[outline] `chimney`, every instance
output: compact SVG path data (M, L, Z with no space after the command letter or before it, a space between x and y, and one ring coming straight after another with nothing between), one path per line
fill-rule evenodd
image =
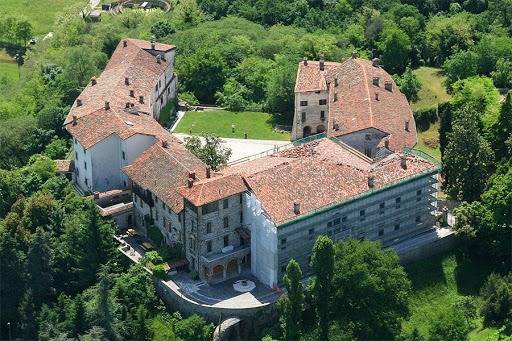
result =
M110 108L110 103L107 101L105 101L104 108L105 110L109 110Z
M211 171L210 167L206 167L206 178L210 178L211 176Z
M308 65L308 61L306 57L304 57L303 59L303 63L306 67Z
M92 77L91 79L91 83L93 86L97 84L97 81L95 77Z
M130 97L134 97L134 90L130 90L129 93Z
M168 142L167 140L163 140L162 139L161 144L163 148L167 148L168 146Z
M380 86L380 77L375 76L374 78L373 76L373 82L372 82L374 86Z
M125 85L129 85L130 84L129 79L128 77L125 77L125 83L124 81Z
M153 50L157 49L155 47L155 41L153 40L151 40L151 49Z
M98 192L94 192L93 194L93 198L94 200L98 200L100 196L100 193Z
M130 108L130 102L126 102L125 107L126 109Z
M400 164L401 168L405 170L406 168L407 170L407 158L404 154L400 155Z
M159 65L161 62L161 55L157 55L156 57L156 61Z
M379 93L377 92L375 92L375 100L379 101Z
M188 188L192 188L193 187L193 183L195 181L191 178L188 178L187 182Z
M188 178L194 180L196 179L196 175L194 171L189 171L188 177L190 177Z
M78 116L74 115L72 117L72 125L75 126L76 126L77 122L77 117Z
M123 40L123 47L127 47L127 40Z
M76 106L78 107L82 106L82 100L77 98L76 101Z
M144 102L144 97L143 96L139 96L139 103L143 104Z
M405 131L409 131L409 120L405 120L405 128L404 126L405 130Z
M300 214L300 203L298 202L294 202L293 206L293 210L296 215Z
M373 58L372 61L372 66L375 67L379 67L379 59L377 58Z
M357 52L355 51L353 51L351 57L352 59L356 59L357 57Z
M323 56L320 59L319 63L319 67L320 71L323 71L325 67L325 62Z
M389 149L389 138L385 138L384 143L386 149Z
M370 188L374 188L375 182L375 177L373 175L369 175L367 181L368 179L368 187Z
M392 92L393 90L393 86L391 81L386 81L385 84L385 89L388 91Z

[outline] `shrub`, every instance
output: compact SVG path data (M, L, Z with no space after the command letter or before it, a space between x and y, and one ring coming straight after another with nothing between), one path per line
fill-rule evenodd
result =
M150 270L153 272L153 276L159 279L165 280L167 276L165 271L164 268L163 264L159 264L151 266Z
M167 245L163 246L159 249L159 253L165 261L169 261L168 262L181 259L184 258L183 246L179 243L174 244L176 245L171 246Z
M185 102L190 105L198 105L199 103L199 101L192 92L181 92L183 93L179 93L178 97L179 101L181 101Z
M421 109L417 110L413 113L418 129L424 131L424 130L428 130L429 126L437 120L437 108L435 107L430 107L432 108Z
M163 262L163 260L161 256L155 251L150 251L146 253L144 257L145 263L148 262L149 262L155 265L162 264Z
M164 239L164 238L158 227L154 225L150 225L147 230L148 237L158 246L161 246Z
M484 319L484 325L488 326L493 325L500 325L504 324L507 318L511 316L512 312L512 274L508 274L507 276L501 276L497 274L491 274L483 286L481 292L484 302L482 306L481 313Z

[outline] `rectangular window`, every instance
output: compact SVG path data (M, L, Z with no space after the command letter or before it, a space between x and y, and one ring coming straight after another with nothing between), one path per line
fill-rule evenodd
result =
M165 210L165 204L162 200L162 209Z
M337 225L340 224L340 218L335 218L333 221L333 225Z
M226 209L229 207L229 201L230 200L226 199L224 200L223 201L223 208Z
M281 245L285 245L287 243L287 239L286 238L282 238L281 241Z
M75 159L78 160L78 154L79 153L75 152Z
M364 210L360 210L360 221L364 221L365 219L365 210L363 209Z
M419 214L417 217L416 215L416 223L421 223L422 222L422 218Z
M308 104L308 102L306 101L300 101L300 106L307 106Z
M223 220L223 224L224 228L228 228L229 226L229 217L224 217Z
M240 224L244 223L243 222L243 212L240 212Z
M395 208L398 209L401 207L401 197L397 197L395 200Z
M125 160L126 160L125 152L123 150L122 152L122 159Z
M310 234L308 235L313 235L314 233L314 228L310 228L312 229L309 229L308 233Z
M347 220L347 216L343 216L342 218L342 222L346 222Z
M209 234L212 232L212 224L211 222L207 222L206 227L206 233Z
M421 189L419 190L417 190L416 195L416 201L421 201L421 197L422 191Z
M384 229L379 229L378 235L381 236L385 235L384 234Z
M394 226L394 231L396 231L400 230L400 224L398 223L397 222Z
M333 222L331 221L330 220L327 224L327 227L330 228L333 226Z
M84 161L84 167L86 171L87 169L87 162Z
M85 184L88 185L88 180L89 179L85 178Z
M306 121L306 112L302 112L301 115L301 121L304 122Z
M155 211L155 220L158 221L159 220L159 216L158 211Z
M211 203L210 203L203 206L202 209L202 213L205 214L211 213L217 211L218 209L218 202L216 201Z
M320 116L321 120L325 120L325 111L320 111Z
M224 247L227 247L229 244L229 235L225 235L227 236L224 236Z
M239 196L239 203L242 204L243 202L243 197L242 192Z
M212 241L207 241L207 251L208 253L212 251Z
M326 105L327 104L327 100L325 99L320 99L319 101L319 105Z

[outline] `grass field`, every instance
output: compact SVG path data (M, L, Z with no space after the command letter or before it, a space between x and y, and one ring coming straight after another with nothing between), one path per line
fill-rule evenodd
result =
M480 288L490 271L488 265L484 263L463 263L457 260L454 254L449 253L413 263L406 267L413 286L413 294L410 306L412 315L403 325L405 330L411 331L415 326L424 337L428 335L430 326L440 313L448 311L458 298L469 295L474 296L478 295ZM492 336L495 330L482 327L482 321L478 318L475 322L476 327L470 334L469 340L486 340L488 336ZM489 340L498 340L491 337Z
M411 104L412 110L430 108L439 103L448 101L451 97L447 92L443 84L445 77L441 73L441 69L426 67L422 67L413 71L413 72L421 83L422 87L418 94L419 99Z
M0 89L7 89L11 87L15 83L18 81L18 68L15 60L5 53L5 50L1 49L0 52ZM1 92L7 92L6 90ZM1 98L1 93L0 96Z
M422 85L422 87L418 95L419 99L411 104L412 110L425 109L434 107L436 104L448 101L451 97L446 91L443 83L445 78L441 73L441 69L426 67L422 67L413 71L416 76ZM441 159L441 154L439 148L439 136L438 134L439 124L435 123L430 125L429 129L425 131L418 131L418 142L415 148L424 152L439 160Z
M240 112L236 113L222 110L213 110L211 111L195 111L187 112L176 128L174 132L189 134L199 134L203 132L216 134L221 137L232 138L244 138L244 134L247 133L249 139L278 140L290 140L290 134L273 131L272 115L261 112ZM232 124L235 124L235 133L232 132Z
M22 17L30 21L33 27L35 35L41 35L51 31L57 14L61 12L71 5L83 2L84 6L89 2L86 0L1 0L0 15L13 15Z

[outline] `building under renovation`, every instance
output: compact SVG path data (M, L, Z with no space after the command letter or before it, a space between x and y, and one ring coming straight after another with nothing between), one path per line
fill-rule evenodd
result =
M75 182L84 189L104 191L114 188L131 188L133 197L133 223L141 232L151 225L158 227L168 244L183 248L189 268L209 283L216 283L249 271L266 285L273 287L280 282L287 263L293 258L301 264L304 274L311 273L309 261L314 240L322 233L337 241L348 238L380 240L384 246L391 246L434 228L438 165L410 150L417 143L413 116L406 100L388 74L379 66L378 61L368 61L354 57L342 63L306 61L300 62L295 90L296 106L293 133L294 142L247 161L235 162L218 171L212 171L156 122L161 105L174 96L175 77L167 73L174 58L167 54L175 48L171 46L127 39L121 42L103 74L81 94L66 121L66 126L75 139ZM133 64L141 63L156 72L143 83L146 90L132 94L130 85L134 79L126 74L126 67L114 67L124 59ZM111 147L108 152L86 156L99 144ZM101 83L109 81L117 86L102 87ZM82 112L93 98L95 105ZM102 76L107 72L112 73L107 80ZM140 57L131 58L133 52Z

